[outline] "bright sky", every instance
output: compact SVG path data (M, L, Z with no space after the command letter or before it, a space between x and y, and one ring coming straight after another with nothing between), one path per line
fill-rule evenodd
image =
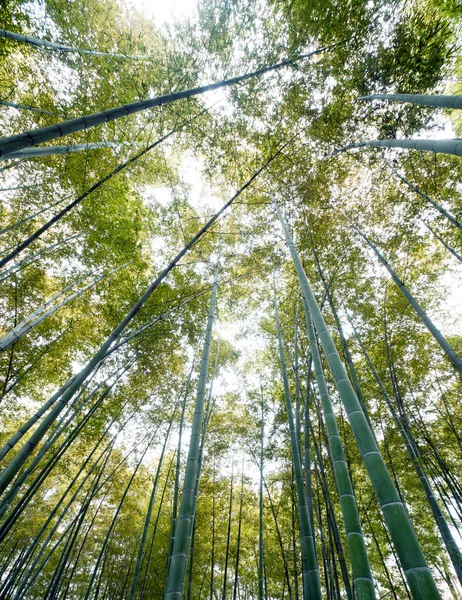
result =
M145 0L120 0L126 6L132 6L146 16L151 16L158 26L187 17L192 15L196 6L196 0Z

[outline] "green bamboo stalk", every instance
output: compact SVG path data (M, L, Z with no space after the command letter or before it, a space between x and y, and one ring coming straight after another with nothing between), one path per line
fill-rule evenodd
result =
M312 526L314 544L316 550L313 503L311 476L311 465L310 442L310 386L312 362L312 357L310 353L308 360L308 363L306 379L306 389L304 407L304 463L303 463L305 475L305 486L310 522Z
M244 457L242 461L241 478L240 503L239 507L238 528L237 540L236 555L234 573L233 596L233 600L237 599L239 576L240 549L241 545L242 519L243 506L244 490Z
M281 557L283 562L284 570L285 575L284 584L287 583L288 594L289 596L289 600L292 600L292 590L291 586L288 566L280 529L274 505L267 483L264 478L264 483L270 506L271 513L274 521L279 545L281 553ZM283 591L283 597L285 595Z
M316 505L316 513L320 535L319 536L321 544L321 550L323 562L324 582L326 598L330 600L332 597L330 586L328 559L325 537L323 529L323 519L322 515L319 488L323 488L319 474L318 469L321 463L318 455L314 462L315 472L315 477L318 483L316 487L317 500ZM325 504L327 510L327 503L325 498Z
M315 465L319 470L319 474L317 473L318 480L319 480L327 514L328 521L333 531L337 554L341 567L344 587L348 600L353 600L353 594L351 586L349 574L345 558L345 553L343 549L343 544L341 538L333 505L320 449L315 438L311 423L310 426L311 435L315 451ZM318 504L319 502L319 491L318 493Z
M152 294L175 267L184 255L190 250L221 215L253 182L260 174L282 151L292 140L290 140L275 152L250 178L206 223L190 240L169 264L149 286L145 292L111 333L92 358L82 370L64 385L65 391L60 393L59 398L48 415L42 422L14 458L0 475L0 494L4 492L8 485L18 472L21 467L33 451L78 389L95 369L110 348ZM48 407L56 401L49 400Z
M360 600L372 600L376 598L375 590L357 505L344 455L342 443L337 426L336 419L323 370L317 342L310 312L305 302L306 319L316 379L327 430L329 451L332 457L335 478L346 531L347 541L350 553L356 597Z
M68 289L74 286L76 282L70 284L27 316L22 322L18 324L0 339L0 352L5 350L20 339L35 327L43 322L47 318L52 315L64 306L68 304L94 286L132 263L128 262L111 270L107 273L97 277L59 303L46 310L48 306Z
M400 290L428 330L433 336L457 371L462 375L462 360L443 335L431 320L404 284L396 274L388 262L373 243L369 239L357 226L351 225L354 229L366 242L374 252L379 260L385 267Z
M274 304L278 341L279 349L279 353L289 425L293 462L295 474L298 505L298 511L301 540L303 575L304 597L316 600L321 600L321 592L319 574L314 547L313 530L309 519L308 508L303 483L303 475L299 450L297 442L293 416L289 385L285 364L284 350L278 314L276 289L274 284Z
M452 223L461 230L462 228L462 224L450 213L441 205L434 200L410 182L395 169L392 164L387 161L385 161L387 165L397 177L407 185L411 189L416 193L422 197L425 201L429 203Z
M371 147L380 148L393 148L410 149L424 151L430 151L436 153L442 153L451 155L462 156L462 140L458 138L454 139L440 140L405 139L401 140L396 139L370 140L348 145L336 150L329 155L332 156L344 151L355 148Z
M234 479L233 475L234 467L234 455L231 464L232 469L231 472L230 493L229 502L228 523L227 534L227 538L224 569L223 583L222 600L226 600L227 586L227 580L228 566L230 545L231 531L232 517L233 495L233 485Z
M253 72L228 79L194 88L171 93L146 100L131 103L56 124L0 139L0 157L5 157L12 153L44 142L63 137L72 133L88 129L107 122L158 106L162 106L182 99L189 98L217 89L230 86L287 66L295 66L298 60L308 58L324 52L324 48L303 56L261 68Z
M218 256L215 269L213 286L202 355L199 379L187 462L178 519L175 533L175 537L165 595L165 600L181 600L184 588L187 562L189 552L195 509L195 490L199 467L201 432L203 418L206 386L212 336L213 323L215 316L215 310L218 284L219 260Z
M260 455L260 474L259 497L259 549L258 572L258 578L259 600L265 600L264 579L264 541L263 518L263 482L264 448L264 409L263 392L261 391L262 398L261 399L261 432Z
M359 97L358 100L388 100L393 102L410 103L414 104L441 108L456 109L462 109L462 96L454 95L435 95L413 94L375 94Z
M215 485L215 457L213 458L212 479L212 528L211 551L210 581L209 590L209 600L213 600L214 594L214 582L215 560L215 548L216 526L216 518Z
M132 145L129 143L121 143L111 142L86 143L69 146L56 146L44 147L33 149L29 148L14 152L2 157L0 155L0 160L20 159L24 159L49 156L54 155L60 155L73 153L110 147L108 148L118 147L122 145Z
M149 572L151 561L152 553L155 541L158 526L162 509L167 486L169 482L171 469L173 465L173 461L176 455L173 455L171 460L169 466L162 492L156 517L151 538L149 553L147 558L145 572L141 592L139 598L143 600L145 593Z
M114 53L88 50L52 42L34 37L20 34L3 29L0 29L0 38L3 38L41 48L67 53L75 53L83 55L102 57L106 57L122 59L139 59L146 60L151 58L146 55L127 55L119 53Z
M329 286L324 276L311 232L307 225L308 234L310 238L311 246L315 260L318 272L320 276L331 311L334 318L339 335L341 344L355 391L357 397L360 403L372 432L374 433L368 410L364 399L355 367L353 361L340 320L339 316L334 304L332 292L330 291Z
M185 410L191 382L191 380L195 364L195 359L194 357L187 380L181 411L179 429L179 434L177 451L175 477L173 502L170 532L170 539L167 564L166 577L168 577L170 566L177 520L179 489L179 483L181 463L181 452L184 417Z
M427 221L422 218L420 219L429 230L444 246L459 262L462 262L462 256L443 239L430 225Z
M404 507L397 493L361 407L350 382L331 336L327 328L312 291L289 231L283 219L278 206L274 200L275 207L300 281L303 294L311 315L346 412L359 449L397 551L410 587L416 600L440 600L440 596Z
M298 558L296 538L296 533L300 534L299 530L297 533L295 512L296 513L295 489L294 472L293 460L291 466L290 490L291 518L291 526L290 530L291 536L292 554L293 570L294 592L295 600L299 600L300 597L299 592L299 581ZM306 574L308 570L306 562L302 555L302 577L305 582L307 578ZM310 594L309 589L306 591L307 586L303 585L303 594L304 600L308 599Z
M89 600L92 590L94 582L104 556L103 563L101 567L101 572L103 572L107 555L107 549L112 532L117 522L120 512L136 475L147 452L149 450L157 432L157 428L141 455L125 488L122 496L115 512L99 553L97 560L94 566L92 574L84 599Z
M156 495L159 478L163 462L165 452L171 429L178 405L178 402L173 412L167 431L161 453L158 463L147 512L146 515L138 552L137 558L131 584L130 590L128 596L129 600L133 600L135 596L136 590L141 568L142 561L150 523Z
M196 511L202 467L205 439L211 415L215 404L215 399L212 404L212 400L213 381L216 373L219 353L219 337L217 343L217 350L214 367L212 374L202 426L201 433L201 437L194 490L192 516L192 525L189 544L190 552L188 580L187 595L187 600L191 600L192 593L193 571L195 554L194 556L196 528ZM201 591L205 580L206 572L204 572L204 577L201 586Z
M18 110L26 110L42 114L44 114L52 116L56 116L56 113L22 104L13 103L5 100L0 100L0 105L17 109Z
M299 451L303 463L301 443L301 426L300 403L301 392L300 389L299 363L298 350L298 298L297 299L295 314L294 339L294 364L295 386L295 421L297 441L299 446Z

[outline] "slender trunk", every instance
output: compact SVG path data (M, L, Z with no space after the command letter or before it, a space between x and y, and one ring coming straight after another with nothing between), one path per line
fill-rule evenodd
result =
M20 110L27 110L29 111L52 116L56 116L56 113L22 104L12 103L14 102L9 102L5 100L0 100L0 105L13 108Z
M301 397L300 388L299 366L298 347L298 302L297 300L295 315L294 342L294 364L295 386L295 422L297 442L298 443L301 460L303 461L301 443L301 426L300 403L300 395Z
M304 409L304 460L305 482L305 489L307 501L309 517L312 528L313 539L315 551L316 551L316 537L314 523L313 498L312 492L311 473L310 435L310 383L311 377L312 357L310 353L308 361L306 391Z
M319 494L319 488L320 486L318 481L318 485L316 487L317 498L316 507L316 512L320 534L321 550L323 562L324 582L325 590L327 599L331 599L331 592L330 587L328 559L327 554L326 545L323 527L323 521L321 509L321 504ZM315 459L315 475L319 481L320 479L318 471L317 466L321 464L318 458L317 462Z
M422 197L425 201L429 203L437 210L447 219L453 224L460 229L462 229L462 224L451 214L442 206L411 183L394 168L393 165L386 161L387 166L391 169L393 173L411 189L416 193Z
M355 590L359 598L372 600L376 598L375 590L357 505L350 478L332 404L324 374L320 355L310 312L305 303L306 318L312 356L316 379L327 430L329 452L331 453L335 478L346 531L347 542L350 552Z
M382 255L376 247L363 232L353 225L354 230L362 237L375 253L379 260L385 267L400 290L428 330L433 336L457 371L462 375L462 360L446 339L423 310L404 284L398 277L386 259Z
M153 548L155 543L156 535L162 509L167 486L169 482L171 469L172 468L174 456L172 456L167 473L161 496L160 501L152 534L151 538L150 547L146 563L145 573L144 575L142 587L140 595L140 600L144 598L151 560Z
M237 543L235 564L234 575L233 596L233 600L237 600L237 596L239 577L240 548L241 544L242 520L243 505L244 491L244 459L242 462L241 485L240 503L239 512L238 526Z
M337 554L341 568L344 587L348 600L353 600L353 596L348 569L345 558L345 554L335 514L328 483L325 471L321 452L310 425L317 464L319 471L317 475L326 507L327 518L333 531ZM320 523L320 529L322 533L321 523ZM318 504L319 502L319 492L318 494Z
M138 552L137 558L131 584L130 590L128 596L129 600L133 600L135 596L138 581L140 573L143 556L153 509L160 475L164 456L172 425L175 417L178 404L177 404L172 414L158 463L147 512L146 515Z
M297 531L295 515L296 510L295 507L295 497L294 468L292 462L291 469L291 479L290 483L291 497L291 534L292 554L293 570L294 590L295 600L299 600L299 583L298 562L296 540L296 533ZM303 563L303 556L302 559L302 570L304 578L306 578L305 574L307 570L307 565ZM305 591L305 582L304 585L304 598L308 597Z
M170 530L170 538L168 553L167 567L166 574L168 578L168 572L169 572L173 547L177 520L180 472L181 466L181 451L184 416L186 405L195 364L195 358L192 363L188 378L186 383L186 387L183 399L180 418L178 444L177 451L175 477L174 490L171 525Z
M292 600L292 591L290 583L290 579L288 565L281 533L274 505L266 480L264 480L264 483L270 505L270 509L272 514L275 525L277 535L281 553L281 557L283 561L284 570L285 574L285 581L287 585L289 600Z
M260 455L260 474L259 497L259 549L258 572L258 600L265 600L264 569L264 541L263 518L263 482L264 448L264 409L263 394L262 392L261 407L261 432Z
M353 389L316 301L287 227L275 202L275 207L279 217L301 285L303 294L308 307L345 409L359 449L397 551L413 594L420 600L439 600L440 596L409 519L397 493L359 402Z
M215 559L215 460L213 461L212 484L212 529L211 552L211 556L210 579L209 596L209 600L213 600L214 590L214 581Z
M230 488L229 508L228 519L227 539L225 556L224 573L223 583L222 600L226 600L227 586L227 577L229 556L230 544L231 533L232 515L233 493L233 479L234 459L234 455L232 461L232 465Z
M358 100L387 100L395 102L407 103L407 102L419 105L451 109L462 109L462 95L435 95L413 94L374 94L371 95L359 97Z
M219 261L218 257L215 269L212 294L205 335L193 421L182 495L172 554L165 595L165 600L181 600L184 588L187 562L191 540L192 529L195 513L195 494L196 482L199 476L199 465L201 438L201 431L203 418L207 375L209 362L213 323L215 316L215 309L218 283Z
M274 303L280 360L289 425L292 453L296 482L298 505L299 523L301 539L302 561L302 566L304 570L303 586L305 598L311 598L314 600L321 599L321 592L318 567L317 567L313 536L313 529L309 519L308 509L303 482L303 475L299 450L297 442L288 380L286 370L284 352L278 314L276 292L274 285Z
M71 146L54 146L39 148L29 148L21 150L17 152L13 152L4 157L0 157L0 160L18 159L40 157L53 155L66 154L89 150L111 147L117 147L121 145L125 145L127 144L112 142L99 142L95 143L91 143L79 144Z
M148 59L151 57L144 55L129 55L107 52L93 51L70 46L41 39L30 36L26 36L18 33L9 31L4 29L0 29L0 38L4 38L36 47L48 49L66 53L75 53L83 55L124 59Z
M459 262L462 262L462 256L445 241L430 225L428 222L421 218L421 220L424 224L429 230L444 246Z
M256 71L218 82L157 97L117 107L103 111L42 128L38 128L27 132L0 139L0 157L44 142L63 137L72 133L88 129L107 122L158 106L162 106L182 99L189 98L217 89L230 86L281 68L295 65L295 60L286 60L277 64L261 68ZM322 53L325 49L319 49L303 57L305 58Z
M374 431L370 419L368 410L366 405L364 399L359 381L350 351L343 330L333 299L331 291L322 271L319 259L318 254L315 248L311 232L307 227L311 243L311 246L317 267L318 272L320 276L331 311L334 318L339 335L341 344L356 395L360 403L372 432Z
M344 151L354 148L372 147L379 148L398 148L425 151L430 151L436 153L442 153L451 155L462 156L462 140L457 139L437 140L405 139L401 140L396 139L370 140L349 145L343 147L334 151L331 155L332 156Z

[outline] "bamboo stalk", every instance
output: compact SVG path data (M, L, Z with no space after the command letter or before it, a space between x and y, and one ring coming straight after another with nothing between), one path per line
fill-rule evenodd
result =
M349 421L359 449L397 551L410 587L414 596L420 600L440 600L440 596L404 507L400 500L368 424L363 411L347 375L310 286L291 236L275 200L274 205L286 239L300 282L303 294L306 301L338 390L345 408Z

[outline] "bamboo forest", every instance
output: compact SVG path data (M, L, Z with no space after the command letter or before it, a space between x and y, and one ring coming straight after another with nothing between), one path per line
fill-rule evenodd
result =
M455 0L0 0L0 600L461 600L462 596L462 3Z

